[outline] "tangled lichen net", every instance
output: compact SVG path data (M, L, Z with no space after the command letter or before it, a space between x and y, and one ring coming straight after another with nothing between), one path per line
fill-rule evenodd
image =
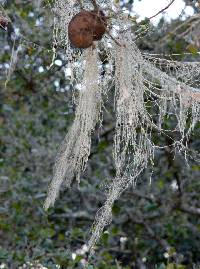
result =
M138 177L153 159L156 146L152 141L151 136L152 130L162 133L166 132L163 126L164 117L174 115L176 119L176 125L172 131L179 133L179 140L174 142L174 146L181 150L185 150L189 136L200 116L200 93L199 84L200 64L195 62L181 62L158 58L153 55L142 53L137 47L135 41L136 36L130 30L131 22L126 15L121 12L119 7L110 1L104 0L98 1L99 7L103 9L107 5L108 15L112 14L108 23L110 33L92 47L82 51L71 48L66 29L73 15L79 12L80 8L77 1L69 1L57 0L55 7L55 28L56 40L64 45L66 50L66 56L71 65L73 82L81 84L78 98L75 102L76 106L75 119L59 150L56 160L54 171L54 176L50 185L45 205L46 209L54 204L62 184L69 187L74 177L79 181L81 173L85 169L90 152L91 142L91 137L96 125L101 119L101 111L103 104L103 94L114 89L114 106L116 117L113 156L116 172L115 178L111 179L105 203L97 212L88 245L90 249L94 247L104 229L112 220L112 205L129 186L135 185ZM102 49L107 55L108 69L102 78L100 74L99 66L104 64L99 60L98 55ZM158 109L158 115L152 115L147 105L149 99ZM92 9L91 1L83 1L83 9ZM111 34L115 33L115 39Z

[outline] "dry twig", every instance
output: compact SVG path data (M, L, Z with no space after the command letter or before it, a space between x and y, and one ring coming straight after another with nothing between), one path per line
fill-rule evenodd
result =
M164 8L158 12L154 15L148 18L150 20L162 13L170 7L175 1L176 0L171 0L169 4Z

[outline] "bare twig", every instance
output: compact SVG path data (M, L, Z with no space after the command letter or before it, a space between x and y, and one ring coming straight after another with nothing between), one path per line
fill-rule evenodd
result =
M176 0L171 0L169 4L164 8L158 12L154 15L148 18L150 21L152 19L163 12L171 6L175 1Z
M95 10L99 10L99 7L96 1L97 0L91 0L91 1L93 5Z
M152 19L163 12L170 7L173 3L174 1L175 3L175 0L171 0L171 2L164 8L158 12L154 15L148 18L148 20L151 20ZM131 30L131 27L133 26L129 27L128 29L122 31L122 33L127 31Z
M105 26L105 30L107 34L117 45L121 47L124 46L126 46L122 44L115 38L114 38L110 32L106 27L107 27L107 23L103 20L101 16L99 15L100 13L99 7L97 6L98 13L96 14L95 14L91 12L92 15L96 15L104 25ZM92 2L94 1L94 3L96 3L96 1L94 0L91 0ZM95 8L95 6L97 4L94 4L93 4Z
M149 196L142 193L137 190L134 190L130 192L127 192L127 195L131 196L135 196L139 198L144 199L152 203L155 203L160 204L160 201L156 198L152 196L149 195Z
M186 213L193 215L200 216L200 208L192 207L194 206L188 206L187 204L184 204L180 205L180 206L179 210Z

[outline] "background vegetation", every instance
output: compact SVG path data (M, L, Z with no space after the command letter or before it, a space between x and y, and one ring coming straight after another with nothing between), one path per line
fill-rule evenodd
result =
M76 184L70 189L63 191L55 207L46 213L42 208L48 184L52 175L52 168L57 149L74 117L74 109L69 83L65 70L66 61L63 56L64 50L59 47L54 64L50 69L52 58L52 12L49 1L18 1L6 0L3 6L11 20L7 32L0 30L0 192L0 268L83 268L88 257L86 243L91 225L96 211L104 200L104 188L101 181L114 175L112 160L112 143L114 123L112 111L112 102L106 102L106 109L104 113L104 127L95 131L89 164L78 189ZM198 153L200 146L200 126L197 126L189 142L189 149L187 161L178 153L174 154L170 146L171 140L155 133L153 140L170 145L165 150L156 152L155 163L143 175L139 180L136 188L128 190L114 206L113 210L114 218L112 223L104 233L90 262L87 269L183 269L200 268L200 180L200 170ZM157 27L153 26L146 20L136 27L148 26L150 30L145 36L138 40L138 47L147 52L168 54L179 53L178 59L199 61L198 44L177 36L173 30L184 21L181 16L170 24L162 20ZM195 13L200 12L196 1L186 1L188 5L193 5ZM134 1L129 1L125 5L129 10ZM166 119L166 126L171 126L174 122ZM10 66L10 59L15 59ZM192 53L186 56L184 52ZM6 88L4 82L8 80Z

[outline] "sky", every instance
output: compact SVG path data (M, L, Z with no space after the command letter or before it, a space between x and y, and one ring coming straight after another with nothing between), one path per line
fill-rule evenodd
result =
M135 0L133 6L133 11L142 19L146 17L150 17L152 16L162 9L167 6L170 1L168 0L143 0L141 1ZM152 19L153 24L157 24L164 13L164 15L167 20L174 19L178 17L181 13L185 6L185 3L181 0L175 0L175 2L162 14L157 16L156 18ZM190 16L193 14L193 10L191 7L187 6L185 10L186 14L186 16Z

